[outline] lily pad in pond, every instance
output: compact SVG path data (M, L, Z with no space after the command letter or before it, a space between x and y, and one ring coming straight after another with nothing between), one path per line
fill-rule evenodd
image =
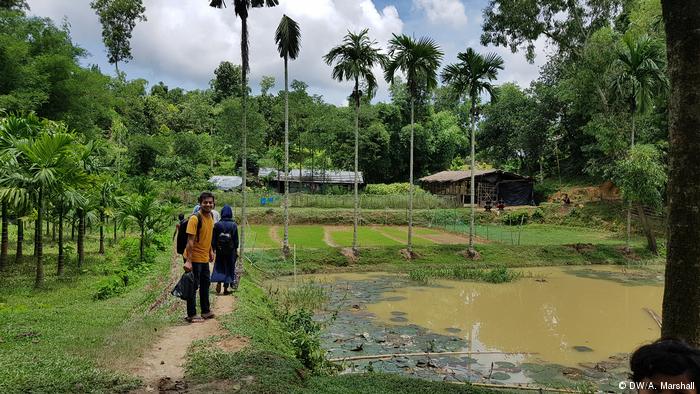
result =
M381 301L401 301L406 299L405 297L401 296L392 296L390 297L385 298Z
M444 330L450 333L458 333L462 331L461 329L454 327L449 327Z
M575 346L572 348L578 352L592 352L593 350L592 348L585 346Z
M407 318L400 316L395 316L391 318L390 317L390 321L395 322L407 322L408 320Z
M393 311L390 313L394 316L405 316L407 313L406 312L398 311Z
M495 372L491 375L491 379L497 380L501 380L501 381L510 379L510 375L507 374L502 372Z

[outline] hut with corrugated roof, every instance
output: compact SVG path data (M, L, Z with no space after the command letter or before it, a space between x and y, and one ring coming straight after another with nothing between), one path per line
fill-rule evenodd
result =
M289 182L290 192L309 191L315 192L324 190L329 186L336 186L351 190L354 184L354 179L355 175L354 171L332 170L315 170L303 168L290 169L289 170ZM279 170L272 168L260 168L258 174L259 179L266 179L269 186L275 189L280 193L284 193L284 181L285 175L283 170ZM358 185L364 185L363 173L360 170L358 173Z
M494 206L499 200L510 206L521 205L530 205L534 203L534 197L533 190L534 182L532 178L498 169L474 170L475 182L475 202L481 206L490 201ZM419 179L422 187L434 194L456 196L464 204L470 204L470 189L471 171L442 171Z

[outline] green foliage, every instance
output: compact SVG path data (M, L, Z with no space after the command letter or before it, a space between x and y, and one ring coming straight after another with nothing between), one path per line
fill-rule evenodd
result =
M123 270L99 281L97 290L93 295L94 300L105 300L123 293L126 289L129 283L129 271Z
M463 280L481 281L491 283L505 283L514 281L522 277L522 273L514 271L502 266L489 269L483 269L460 266L446 268L420 268L412 269L408 271L409 278L420 283L429 283L432 279L437 278Z
M506 211L502 214L500 218L502 223L508 225L516 225L527 224L530 217L530 212L527 210L514 210L512 211Z
M667 176L665 168L661 161L661 153L655 146L646 144L644 145L637 145L631 149L629 155L617 163L617 170L615 175L615 181L620 189L625 200L658 208L661 206L662 198L662 192L667 181Z
M394 195L407 194L409 191L410 183L393 183L391 184L368 184L365 186L364 193L371 195ZM420 186L414 185L414 194L426 193Z
M322 325L313 319L313 312L303 308L299 308L291 312L285 312L282 316L282 320L286 326L290 334L291 342L295 349L295 354L298 360L306 367L313 371L320 371L329 369L332 365L325 359L325 350L321 347L320 336Z
M223 61L217 67L214 71L215 78L211 80L210 84L213 91L213 98L215 102L220 102L230 97L242 97L243 93L243 86L241 66L232 64L231 62Z
M94 0L89 4L95 11L99 18L102 28L102 35L103 41L108 52L108 59L110 63L118 66L118 62L132 60L130 41L132 33L137 21L146 21L145 10L141 0Z

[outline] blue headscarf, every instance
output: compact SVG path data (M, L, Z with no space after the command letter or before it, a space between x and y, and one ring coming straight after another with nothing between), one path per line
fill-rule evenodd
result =
M224 220L229 219L230 221L233 217L233 214L232 209L227 203L226 205L224 205L221 211L221 219Z

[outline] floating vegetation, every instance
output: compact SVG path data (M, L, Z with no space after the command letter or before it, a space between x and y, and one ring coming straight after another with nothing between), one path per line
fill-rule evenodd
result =
M409 278L420 283L428 283L433 279L439 278L444 279L470 280L475 281L481 281L491 283L505 283L514 281L522 277L522 273L508 269L504 267L499 267L491 269L484 269L464 267L451 267L449 268L420 268L409 271Z

